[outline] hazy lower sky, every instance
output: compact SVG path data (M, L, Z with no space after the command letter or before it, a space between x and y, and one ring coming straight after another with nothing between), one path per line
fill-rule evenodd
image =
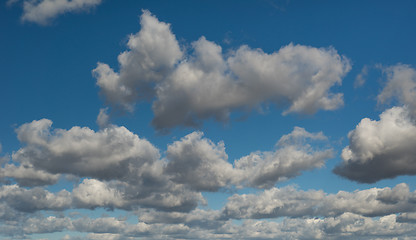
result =
M291 0L227 1L8 0L0 4L0 239L364 239L416 239L416 31L416 3L412 1L309 1Z

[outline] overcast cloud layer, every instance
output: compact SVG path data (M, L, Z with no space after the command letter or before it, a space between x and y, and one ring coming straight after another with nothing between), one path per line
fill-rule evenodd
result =
M253 49L247 46L242 46L225 54L220 46L202 36L196 41L192 43L189 51L179 44L169 25L160 21L148 11L144 11L140 19L141 28L139 32L129 37L128 50L120 54L118 58L120 71L116 73L108 64L100 63L93 71L102 92L109 104L133 112L135 103L143 99L154 99L153 106L154 118L152 122L157 129L171 128L179 125L192 126L198 125L202 119L213 118L219 121L226 121L233 110L250 110L266 103L273 103L279 106L287 107L283 114L294 113L312 114L319 110L333 110L343 106L343 94L331 92L331 87L341 84L342 79L351 68L349 60L332 48L326 49L290 44L273 53L266 53L259 49Z

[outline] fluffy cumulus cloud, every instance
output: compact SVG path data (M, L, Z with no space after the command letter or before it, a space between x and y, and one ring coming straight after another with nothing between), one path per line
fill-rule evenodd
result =
M137 34L131 35L127 44L130 50L121 53L118 58L121 72L117 73L106 64L99 62L97 68L92 71L97 80L97 84L100 88L102 93L110 104L120 107L125 110L132 111L135 102L140 99L153 97L155 92L154 84L161 81L173 70L175 64L182 58L183 53L180 48L176 39L170 29L170 25L159 21L147 11L144 11L140 18L141 30Z
M342 156L343 162L333 170L334 172L344 177L360 182L371 183L382 179L395 177L401 175L416 175L416 126L409 107L394 107L387 110L380 115L380 120L377 121L366 118L362 119L355 129L348 134L350 144L342 150Z
M58 16L66 13L84 11L88 10L101 4L102 0L24 0L22 4L23 4L23 14L21 20L25 22L33 22L42 25L47 25L54 19ZM10 0L6 3L9 5L12 5L20 1L18 0Z
M191 44L190 51L185 52L176 39L168 24L161 22L145 10L141 18L141 29L137 34L131 35L128 44L129 49L118 56L120 71L116 72L106 64L100 63L93 72L104 96L111 105L121 107L131 112L136 102L144 98L154 99L153 106L154 118L152 123L158 129L166 129L181 125L193 126L199 124L202 119L213 118L222 121L227 120L233 110L250 110L267 102L288 107L283 114L294 112L312 114L319 110L334 110L343 105L343 94L331 92L331 87L341 84L342 79L351 67L348 59L339 55L333 47L326 49L290 44L273 53L266 53L259 49L253 49L247 46L242 46L226 55L222 51L220 46L202 37Z
M233 178L234 173L232 165L227 161L228 157L225 151L225 147L223 142L221 142L216 145L208 139L202 138L202 132L194 132L175 142L168 147L167 152L167 158L170 160L165 171L171 175L174 181L185 184L189 184L192 188L197 190L214 191L221 187L227 186Z
M100 130L94 131L88 128L74 127L68 130L52 128L52 121L43 119L21 125L15 130L22 147L13 153L9 162L3 164L0 170L2 178L17 182L3 184L0 188L0 231L3 236L14 238L26 238L31 235L66 231L84 234L83 239L165 239L169 238L212 239L354 239L403 237L415 235L414 228L416 205L416 192L410 191L409 186L403 183L391 188L374 188L351 192L326 193L321 190L301 190L291 186L280 188L274 187L277 182L297 176L303 171L320 167L334 154L327 146L327 138L322 132L312 133L296 126L292 132L281 137L273 151L253 152L230 163L223 142L215 143L204 137L202 132L193 132L168 145L165 156L161 157L159 149L125 128L109 124L103 125ZM215 191L230 187L245 187L268 188L256 194L235 194L228 198L222 209L214 210L200 206L207 203L200 191ZM95 218L67 213L82 208L91 209L100 208L125 210L137 216L137 224L122 217L106 216ZM81 177L80 183L76 183L71 190L51 191L38 186L56 183L62 174ZM276 222L264 219L284 218ZM63 239L77 239L69 235ZM324 144L315 144L314 141L323 141ZM407 123L394 120L396 124ZM242 220L238 225L234 219ZM395 110L406 111L404 107ZM122 169L122 173L113 169Z
M51 173L67 173L83 177L92 177L100 179L121 179L128 175L132 167L139 167L153 162L159 159L159 151L148 141L139 137L123 127L114 127L106 128L97 132L85 127L74 127L68 130L60 129L51 130L52 121L46 119L43 119L24 124L16 130L19 141L26 145L13 154L13 160L17 161L23 164L28 164L33 166L37 169L45 170Z

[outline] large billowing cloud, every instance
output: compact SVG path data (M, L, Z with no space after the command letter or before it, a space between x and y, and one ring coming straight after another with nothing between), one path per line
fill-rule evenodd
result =
M100 63L93 71L102 92L108 102L114 106L120 106L126 110L132 111L136 102L145 97L154 97L153 110L155 116L152 123L158 129L166 129L181 125L194 126L204 119L214 118L221 121L227 120L232 111L253 109L265 103L273 103L288 107L283 114L294 112L312 114L319 110L334 110L343 105L343 97L341 93L333 93L330 88L341 83L342 79L351 67L349 61L331 48L326 49L290 44L273 53L266 53L261 50L243 46L225 55L220 46L207 40L203 37L192 43L189 53L182 51L168 24L159 21L145 10L141 18L141 29L136 35L131 35L128 44L129 50L119 55L120 72L116 72L106 64Z
M333 170L334 172L344 177L360 182L371 183L382 179L391 178L401 175L416 175L416 126L415 121L408 107L394 107L382 113L379 121L373 120L366 118L362 119L355 129L351 131L348 135L350 142L349 146L345 147L342 152L343 162Z
M71 12L85 11L90 9L101 4L102 0L23 0L23 14L21 18L22 21L33 22L42 25L46 25L48 24L59 15ZM20 0L9 0L7 5L11 5Z

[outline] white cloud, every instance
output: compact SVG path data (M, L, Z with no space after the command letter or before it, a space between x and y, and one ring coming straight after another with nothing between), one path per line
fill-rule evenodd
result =
M227 162L228 158L227 154L225 152L225 147L223 142L221 142L216 145L208 139L203 138L203 132L194 132L168 146L167 153L167 157L169 161L166 168L166 172L172 176L172 180L179 183L187 184L196 190L203 191L215 191L219 188L227 186L233 178L234 172L231 164Z
M215 144L208 139L203 138L202 132L194 132L175 142L168 147L167 154L168 163L165 172L171 176L172 181L190 186L193 189L199 191L216 191L220 188L235 185L238 187L246 186L260 188L269 188L273 186L278 182L300 175L302 171L309 170L323 166L326 160L332 157L332 149L327 149L319 151L311 147L308 140L327 140L322 132L318 133L309 133L304 129L299 127L295 127L291 134L285 135L279 140L275 151L255 152L234 161L234 168L228 161L228 157L225 151L225 146L223 142Z
M101 4L102 0L24 0L23 3L23 10L22 21L33 22L42 25L46 25L48 24L59 15L67 13L81 11L85 11L97 6ZM17 1L9 0L8 4L12 4Z
M379 103L385 103L393 99L394 99L407 106L409 109L413 117L416 117L416 70L408 65L398 64L394 66L383 68L384 73L387 75L387 81L385 86L382 91L378 96L377 99Z
M348 59L338 54L334 48L324 49L290 44L271 54L266 53L259 49L252 49L244 45L224 56L221 46L207 40L203 37L192 43L190 53L183 53L168 24L159 21L146 10L141 17L141 30L136 34L131 36L128 44L129 50L119 55L120 70L118 74L106 64L99 63L94 72L102 92L110 104L120 106L129 111L134 110L134 103L150 94L155 100L153 104L154 119L152 123L159 130L167 129L180 125L194 126L204 119L211 118L222 121L227 120L231 112L237 110L250 110L263 104L272 103L289 107L283 114L294 112L308 114L312 114L319 110L334 110L343 105L343 94L330 92L331 87L341 84L342 79L351 67Z
M404 212L412 212L416 211L416 192L410 192L409 187L403 183L391 188L373 188L359 191L349 192L341 191L335 194L327 194L322 191L313 190L303 191L290 186L282 188L273 188L266 190L260 194L244 194L240 195L236 194L230 197L222 212L224 218L249 219L274 218L283 217L315 217L319 216L328 217L332 217L341 215L347 212L360 215L372 217L377 216L382 216Z
M171 71L182 56L182 52L175 37L170 29L170 25L159 21L147 11L144 11L140 18L141 30L137 33L129 37L128 45L129 50L124 52L119 55L118 59L121 71L117 73L106 64L101 63L92 71L97 80L97 85L101 88L101 92L105 97L108 103L112 105L129 111L133 111L135 102L139 99L153 97L154 93L154 84L162 80Z
M334 169L334 172L344 177L360 182L372 183L382 179L391 178L401 175L416 175L416 160L414 156L416 155L416 126L414 121L411 116L411 113L407 107L394 107L382 113L379 121L364 118L348 135L350 142L349 146L345 147L342 152L343 162Z
M102 129L107 127L110 126L110 117L107 112L108 112L108 108L101 108L97 117L96 122L98 126Z
M270 152L256 152L235 161L234 166L229 163L223 142L215 143L203 137L203 132L194 132L168 146L165 159L160 158L159 150L146 140L140 138L125 128L111 125L96 132L86 127L73 127L69 130L52 128L52 121L45 119L24 124L16 129L18 139L25 145L12 155L13 161L21 163L18 167L12 164L6 165L0 172L2 178L12 178L23 186L55 184L60 174L69 174L80 177L87 177L72 191L73 208L94 208L101 207L110 209L119 208L128 210L140 207L157 209L163 211L173 211L188 212L194 209L200 204L204 204L205 200L199 191L217 191L221 188L241 187L246 186L261 188L270 188L280 181L297 176L303 171L321 167L332 154L332 149L316 150L310 144L309 140L327 140L323 133L309 133L305 129L297 127L289 134L282 137L278 142L276 151Z
M325 140L326 138L322 132L318 133L309 133L304 129L296 126L291 133L281 137L277 144L276 151L254 152L235 161L234 164L236 170L238 171L240 182L245 185L260 188L269 188L275 185L277 182L286 180L300 175L302 171L310 170L316 168L322 167L325 163L325 161L333 156L333 149L327 149L320 151L313 148L309 144L308 139L315 140Z
M121 208L125 206L126 202L123 197L122 193L116 187L112 187L105 183L94 179L84 179L80 185L73 189L72 194L74 205L79 208L94 208L98 207L115 208Z
M52 121L45 119L24 124L16 130L19 141L27 145L13 154L13 160L23 164L27 163L37 169L45 170L53 174L62 173L68 173L83 177L93 177L101 179L121 179L125 177L132 168L137 168L147 163L152 163L159 159L159 151L150 143L146 139L141 139L137 136L123 127L112 126L96 132L86 127L81 128L76 126L68 130L60 129L51 130Z
M26 165L22 165L18 166L11 164L7 164L2 168L0 168L0 178L12 178L21 186L30 186L28 187L47 185L52 185L58 182L60 175L58 174L51 174L43 170L37 170L32 167L34 166Z

